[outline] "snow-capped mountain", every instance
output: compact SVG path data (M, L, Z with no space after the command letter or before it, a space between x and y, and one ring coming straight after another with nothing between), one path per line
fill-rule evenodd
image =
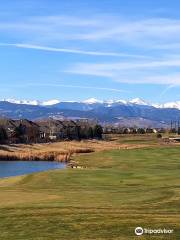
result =
M83 101L82 102L86 104L90 104L103 103L103 101L93 98L88 99Z
M61 101L55 99L46 101L32 100L19 100L11 98L7 99L2 99L1 101L12 103L17 104L33 105L36 106L48 106L57 104Z
M36 105L36 106L41 104L40 101L36 100L19 100L10 98L8 99L3 99L1 100L6 102L18 104L32 105Z
M40 105L45 106L49 106L54 105L60 103L60 101L56 99L51 100L45 101L40 103Z
M103 101L92 98L84 101L79 102L75 101L67 101L51 100L45 101L29 100L25 100L5 99L2 101L0 101L0 117L6 117L14 119L20 119L25 118L34 120L36 119L53 117L61 119L63 118L78 119L94 119L98 120L101 124L119 124L128 125L128 123L133 126L152 126L157 127L166 125L167 126L173 121L180 120L180 101L167 103L163 104L151 104L143 100L138 98L130 100L109 100Z
M140 105L147 105L151 106L151 104L140 98L137 98L130 100L129 103Z
M110 105L119 103L120 104L130 104L145 105L152 105L140 98L136 98L128 101L126 100L121 99L119 100L106 100L104 101L93 98L89 98L91 99L84 100L83 103L90 104L95 104L97 103L102 104L106 104Z
M154 104L153 106L157 108L172 108L179 109L180 111L180 101L175 101L177 102L169 102L162 104Z
M96 107L97 106L102 105L105 107L110 107L120 105L134 105L149 106L157 108L174 108L180 110L180 101L170 102L165 103L161 104L150 103L140 98L136 98L129 100L122 100L124 99L116 100L99 100L94 98L90 98L83 101L61 101L57 99L53 99L45 101L33 100L29 100L23 99L25 100L19 100L10 98L8 99L2 99L1 101L17 104L31 105L36 106L52 106L56 107L64 105L66 106L68 105L72 105L76 106L76 110L90 110Z

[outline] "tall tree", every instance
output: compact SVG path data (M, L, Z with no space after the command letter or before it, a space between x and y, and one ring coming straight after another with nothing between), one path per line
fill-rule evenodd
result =
M6 130L2 127L0 127L0 143L4 143L8 138Z
M102 139L103 130L101 125L96 124L94 127L93 132L94 137L98 139Z

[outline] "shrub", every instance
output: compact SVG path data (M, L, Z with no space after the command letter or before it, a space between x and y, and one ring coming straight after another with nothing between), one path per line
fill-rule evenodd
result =
M157 136L157 138L162 138L162 134L158 133Z

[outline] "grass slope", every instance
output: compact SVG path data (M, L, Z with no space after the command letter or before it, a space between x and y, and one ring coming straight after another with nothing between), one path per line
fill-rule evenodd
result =
M93 153L76 157L79 164L89 167L86 169L71 169L50 171L36 174L0 180L0 239L7 240L57 240L61 239L74 240L96 239L98 240L109 239L113 240L136 239L180 239L180 151L179 147L156 147L152 148L121 150L111 150ZM168 235L150 236L145 235L139 238L134 235L134 228L138 226L153 228L164 228L174 229L174 234L169 236Z

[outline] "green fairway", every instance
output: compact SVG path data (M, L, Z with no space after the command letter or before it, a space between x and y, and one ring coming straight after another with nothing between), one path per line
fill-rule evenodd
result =
M94 239L101 240L106 239L110 240L127 239L180 239L180 147L153 147L155 148L120 150L114 150L81 155L76 157L78 164L88 167L84 169L73 169L57 170L24 176L0 180L0 239L5 240L59 240L63 239L72 240L89 240ZM174 229L174 234L170 235L156 235L152 236L144 235L140 237L135 236L134 230L138 225L147 228L161 228Z

